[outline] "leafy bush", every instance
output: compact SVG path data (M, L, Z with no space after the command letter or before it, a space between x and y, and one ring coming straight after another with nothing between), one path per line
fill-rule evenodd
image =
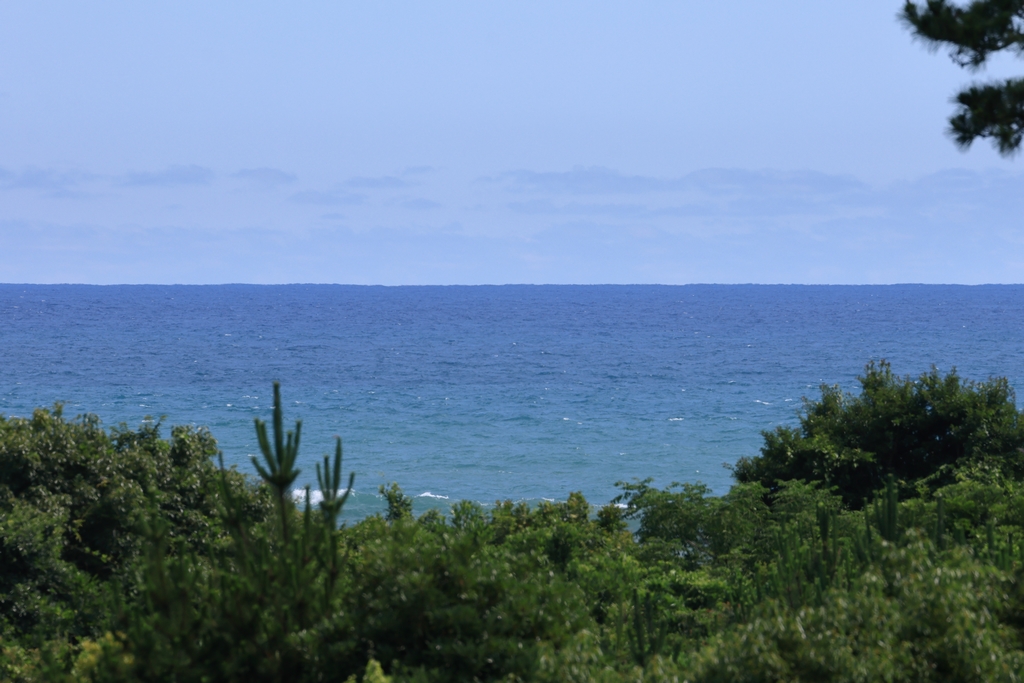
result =
M863 392L857 397L842 393L838 386L822 386L820 400L805 402L799 428L780 427L764 434L765 443L758 457L740 459L734 470L738 482L758 482L773 492L785 480L817 481L836 489L849 507L857 508L893 474L903 483L922 482L932 489L954 482L958 471L970 467L985 466L1014 479L1024 475L1024 422L1016 408L1014 393L1004 378L975 383L961 380L955 370L942 377L935 368L916 379L895 376L887 362L869 364L860 380Z
M190 551L209 556L226 537L219 513L218 471L211 460L217 445L208 431L176 426L169 441L159 438L160 424L145 425L135 432L122 425L106 433L94 415L66 421L59 404L52 411L36 410L31 419L0 418L0 632L6 639L60 633L75 638L95 634L104 620L104 583L130 582L132 569L143 547L142 526L146 520L160 519L168 536L181 540ZM241 514L251 523L266 517L267 501L236 471L224 473L241 502Z
M796 680L858 681L1017 681L1024 665L1020 633L1009 621L1016 602L1016 578L978 561L963 548L937 560L930 543L921 541L899 548L888 546L878 565L857 579L851 589L830 591L821 605L792 611L777 603L769 603L756 617L717 636L693 661L690 680L731 683Z
M381 488L388 512L339 528L337 519L355 478L342 488L341 445L316 468L323 502L298 508L293 495L301 423L286 433L276 385L272 431L257 420L259 487L211 463L215 446L207 432L176 428L167 442L152 428L103 432L92 418L65 423L59 412L39 411L31 421L0 421L0 678L18 681L409 681L532 681L1017 680L1024 663L1024 485L1018 480L1018 417L1005 382L974 384L933 372L916 381L893 377L885 365L869 366L860 398L825 389L821 403L808 403L799 429L767 432L762 455L736 468L741 481L720 498L698 483L657 488L647 480L622 485L618 501L595 512L579 492L562 502L481 504L465 501L414 518L409 499L396 484Z
M273 437L258 423L264 460L257 469L278 509L277 521L259 526L245 521L226 479L221 484L223 524L232 534L224 551L201 562L159 526L150 524L149 549L141 566L140 599L121 610L115 635L90 649L95 655L82 671L96 681L171 680L343 680L362 671L373 658L395 673L429 681L496 680L511 676L529 680L536 668L540 642L557 647L593 622L582 592L565 575L569 564L608 533L589 519L589 505L577 494L567 502L524 511L522 525L495 538L493 520L507 521L506 506L489 520L477 504L456 504L450 522L433 515L427 523L412 519L403 493L395 485L383 491L391 503L388 518L374 516L346 529L335 525L344 497L340 495L341 442L332 465L326 457L319 478L324 500L319 514L309 507L297 511L288 490L298 473L294 466L301 426L283 435L279 388L275 386Z
M449 527L434 530L404 519L387 526L370 520L364 523L373 533L352 553L346 593L339 606L342 614L333 619L324 636L326 646L325 661L333 655L339 669L351 670L364 661L368 653L384 662L399 661L403 670L422 670L432 681L498 680L511 673L528 679L535 667L537 643L548 642L557 646L591 621L581 591L556 572L550 571L551 564L540 548L524 552L487 543L486 535Z

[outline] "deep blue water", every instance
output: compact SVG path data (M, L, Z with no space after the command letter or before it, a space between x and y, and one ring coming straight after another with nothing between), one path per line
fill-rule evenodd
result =
M801 396L816 397L820 383L837 383L854 392L866 361L887 358L897 373L917 375L935 365L975 380L1004 375L1016 387L1024 386L1024 286L497 286L493 287L219 286L0 286L0 414L20 416L62 400L67 414L97 413L105 424L137 425L147 416L164 416L164 424L207 425L217 437L227 461L251 472L248 456L257 452L252 417L269 418L272 380L282 381L287 421L303 419L300 483L314 482L313 463L333 448L333 434L344 437L346 468L358 473L350 515L378 509L377 485L396 481L422 505L442 505L464 498L490 503L497 499L560 499L577 489L598 505L616 495L615 481L652 476L658 484L699 480L723 494L732 482L725 465L759 450L761 430L795 422Z

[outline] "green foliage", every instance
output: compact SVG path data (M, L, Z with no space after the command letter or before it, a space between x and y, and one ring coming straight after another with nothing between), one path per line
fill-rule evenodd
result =
M269 488L278 507L283 541L287 541L289 534L288 522L291 516L288 512L291 501L287 498L291 487L300 471L293 467L297 456L301 433L301 421L297 421L294 431L285 432L283 426L283 414L280 397L280 383L273 382L273 429L274 443L272 449L267 436L266 423L255 417L255 425L258 442L266 465L261 464L254 456L252 461L262 480Z
M983 67L992 54L1004 50L1024 52L1024 35L1021 31L1021 22L1024 17L1024 2L1020 0L973 0L964 7L945 0L927 0L923 5L907 0L899 17L913 34L931 47L948 47L954 63L973 70ZM959 147L968 148L977 137L991 138L1002 155L1011 155L1019 148L1024 134L1024 79L1015 78L996 83L968 86L957 95L958 111L950 119L950 132Z
M51 633L66 631L78 634L90 634L92 625L101 618L104 606L97 579L61 558L64 547L62 531L68 526L67 509L50 507L43 515L37 507L20 500L13 500L0 520L0 598L6 634L17 637L37 633Z
M888 545L877 567L863 574L847 589L829 590L820 605L792 610L778 603L769 603L754 619L717 635L694 659L690 680L736 682L798 680L859 681L902 680L927 681L1017 681L1024 662L1019 632L1008 621L1015 602L1016 579L973 558L970 553L960 550L937 559L927 542L918 541L898 549Z
M680 670L674 661L658 655L651 657L645 666L614 666L615 662L603 648L599 637L590 631L582 630L570 642L560 649L544 647L539 660L539 669L533 680L542 683L676 683L682 680Z
M382 485L379 486L379 494L384 497L387 503L387 508L386 519L389 521L395 521L412 517L413 499L403 493L397 483L392 483L389 488Z
M492 546L483 535L450 527L435 531L406 519L382 527L371 520L364 522L376 532L351 555L350 588L341 606L345 616L334 621L326 641L335 643L329 648L341 669L353 666L369 652L382 661L399 660L406 669L427 671L431 681L494 680L511 673L527 678L535 665L537 642L559 643L590 622L581 592L550 569L546 556L536 550L521 552L506 545Z
M219 553L202 561L166 534L166 526L155 520L146 527L147 552L140 567L139 599L119 609L116 639L97 656L90 678L97 681L166 680L303 680L307 675L312 654L319 642L310 635L337 611L343 563L337 539L336 518L344 499L340 491L341 448L339 442L332 468L326 458L320 479L326 487L320 514L314 514L307 501L304 511L297 511L288 490L299 472L294 468L301 426L284 435L279 386L274 388L273 448L262 421L255 424L265 464L256 463L257 470L276 503L277 516L270 524L249 524L244 514L244 502L233 489L229 472L221 468L219 481L223 522L230 534L230 543Z
M151 524L147 532L148 550L141 566L140 599L121 607L114 635L102 642L86 669L91 680L341 680L364 671L370 658L385 663L392 675L430 681L499 680L511 675L527 681L536 671L540 643L558 647L578 631L595 625L583 591L568 578L583 557L612 536L589 518L589 504L576 493L566 503L545 504L534 510L507 504L489 518L479 505L466 502L455 505L450 522L435 514L428 520L413 520L410 501L395 484L384 492L390 502L388 518L371 517L350 528L336 528L336 516L344 499L340 489L340 444L332 467L326 460L318 478L325 489L320 514L295 508L287 491L294 478L295 441L281 437L280 396L276 391L273 441L264 434L264 463L258 470L277 502L279 521L259 525L243 524L226 479L222 485L224 523L231 533L231 543L216 556L202 562L175 543L162 526Z
M902 482L922 483L933 489L955 481L957 472L967 467L985 466L1007 477L1020 478L1024 471L1021 449L1024 445L1024 423L1014 404L1014 394L1004 378L977 383L961 380L954 370L944 377L934 369L915 380L894 375L888 363L869 364L860 380L863 392L857 397L842 393L838 387L823 386L819 401L806 401L799 428L780 427L764 434L765 443L758 457L740 459L734 473L739 482L757 482L774 491L783 480L817 481L836 489L849 507L858 507L892 474Z
M75 496L102 499L111 485L59 484L66 488L12 487L18 477L6 478L0 522L1 602L0 678L18 681L437 681L531 681L1018 680L1024 662L1024 485L1019 480L1018 416L1005 382L971 383L933 372L916 381L893 377L885 365L869 367L857 399L827 389L820 403L808 403L799 429L766 433L763 455L736 470L777 474L746 479L718 498L701 484L620 483L621 495L596 513L580 493L534 506L502 500L489 508L468 500L413 518L412 501L396 484L381 489L389 510L349 526L337 524L355 475L342 490L342 443L316 467L323 499L318 510L294 502L299 425L286 433L277 390L272 433L261 422L260 488L252 489L238 473L213 467L205 432L171 432L203 449L178 448L146 430L89 431L89 420L59 426L87 447L22 452L96 452L84 461L112 475L118 452L135 468L113 500L139 493L135 522L123 527L122 555L103 573L67 554L67 545L106 538L100 531L80 538ZM784 438L801 457L782 458L772 447ZM188 463L201 473L193 480L164 461Z
M763 558L770 543L768 491L758 483L736 485L724 498L711 496L709 488L700 483L672 484L664 490L650 487L650 479L633 483L618 482L623 492L614 501L625 504L624 517L640 520L636 535L641 547L639 551L647 562L667 562L675 565L680 563L687 571L723 563L750 566Z
M711 490L702 484L682 484L674 483L662 491L650 486L650 478L636 483L618 482L624 492L614 499L615 503L625 502L626 508L625 517L639 518L640 522L636 535L640 543L653 546L656 553L663 559L680 557L690 569L707 563L711 549L710 521L720 501L709 496Z
M391 683L392 678L385 675L379 662L371 658L367 664L365 671L361 679L361 683ZM346 683L357 683L356 675L354 674L346 679Z
M210 462L217 445L208 431L174 427L169 441L159 438L159 424L146 424L135 432L122 425L106 433L93 415L66 421L59 404L53 411L36 410L31 419L0 418L0 634L15 639L58 633L74 638L95 635L104 620L105 584L131 582L132 569L145 543L139 532L146 518L160 519L168 535L193 552L209 556L225 541L226 533L220 522L217 468ZM265 517L267 504L239 473L225 473L240 503L239 512L247 524Z
M630 652L633 660L638 666L643 667L649 663L653 658L662 654L665 646L668 624L658 613L658 609L653 595L649 593L641 599L638 592L634 589L632 604L632 628L628 633Z
M355 477L355 473L351 471L348 484L343 494L340 494L342 451L342 443L339 436L336 440L336 447L333 468L327 455L323 456L323 465L317 464L316 469L318 482L323 499L320 506L331 528L337 528L337 519L353 488Z

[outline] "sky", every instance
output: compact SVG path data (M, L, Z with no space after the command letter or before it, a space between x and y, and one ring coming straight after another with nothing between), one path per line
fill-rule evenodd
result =
M476 284L531 283L1024 283L1024 161L1002 158L984 140L962 153L945 134L952 96L967 83L1024 74L1024 61L1003 55L978 74L966 71L919 43L896 20L901 2L746 1L372 2L0 2L0 283L217 283Z

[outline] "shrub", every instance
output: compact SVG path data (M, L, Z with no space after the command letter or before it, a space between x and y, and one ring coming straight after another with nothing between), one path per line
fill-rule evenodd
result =
M52 411L37 409L30 419L0 418L0 631L9 638L97 635L103 611L99 604L105 582L129 582L144 541L138 532L146 519L161 520L169 537L180 539L190 551L209 556L227 538L219 516L218 470L210 458L218 451L209 431L175 426L168 441L160 438L160 423L147 424L134 431L122 425L106 433L94 415L66 420L59 403ZM225 473L241 504L241 512L251 523L266 517L267 503L241 474L232 471Z
M765 442L760 456L740 459L734 473L739 482L758 482L773 492L785 480L817 481L836 489L849 507L858 508L893 473L912 493L917 482L924 481L931 489L954 482L959 469L985 464L1011 478L1020 478L1024 471L1024 422L1016 408L1014 393L1004 378L975 383L962 380L954 370L943 377L935 368L916 379L895 376L887 362L869 364L860 380L862 391L858 397L842 393L838 386L822 386L820 400L805 402L799 428L781 427L763 434Z
M978 561L965 549L958 549L938 560L928 542L920 541L900 548L889 546L877 566L862 576L850 590L831 590L822 605L792 611L778 603L769 603L750 622L734 627L712 639L708 646L695 658L688 680L735 683L792 680L864 681L1017 681L1024 662L1019 633L1008 623L1016 582L1014 577Z

